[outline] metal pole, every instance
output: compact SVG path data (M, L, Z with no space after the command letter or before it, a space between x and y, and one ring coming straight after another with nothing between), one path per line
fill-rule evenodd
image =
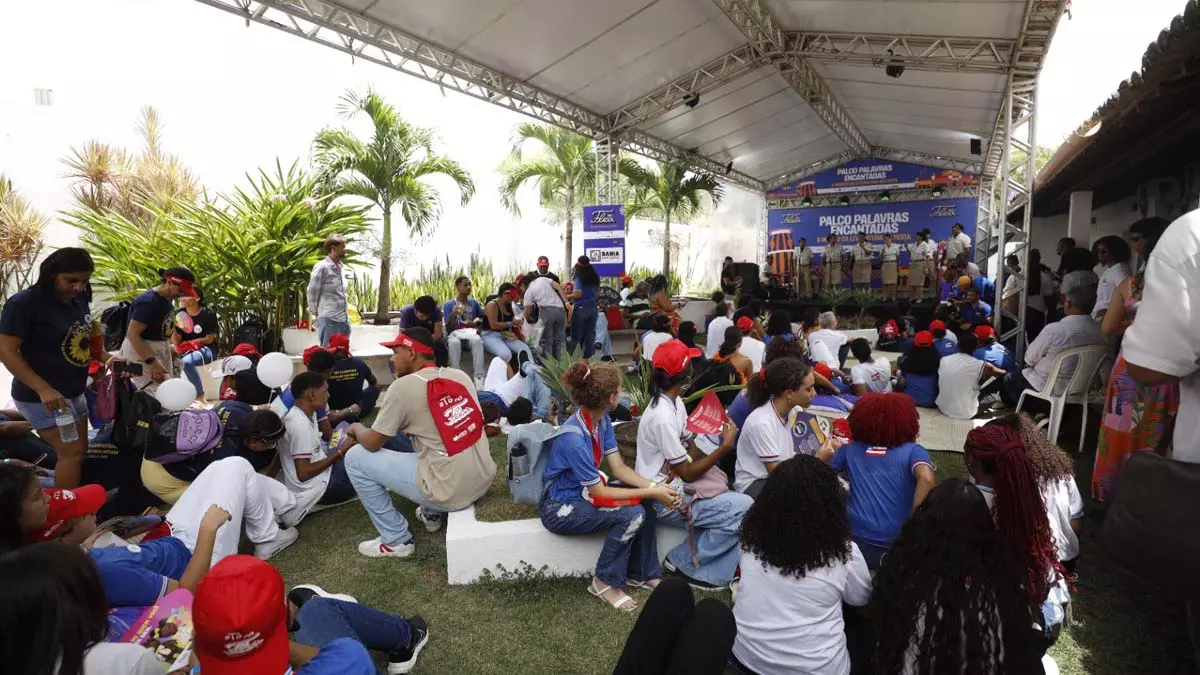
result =
M1003 257L1007 242L1008 191L1011 180L1012 125L1014 114L1014 76L1010 73L1007 82L1003 112L1004 116L1004 129L1002 139L1004 146L999 176L1000 190L1000 204L997 210L999 218L998 255L1001 263L997 266L995 283L998 295L1002 294L1004 275ZM1002 301L1000 307L994 308L994 326L997 336L1002 335ZM990 258L991 253L990 246L985 255Z

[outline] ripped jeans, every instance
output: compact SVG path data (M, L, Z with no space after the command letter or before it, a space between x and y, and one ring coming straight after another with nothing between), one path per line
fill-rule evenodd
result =
M550 532L562 535L587 534L605 531L606 536L595 570L595 577L604 583L615 588L625 588L628 579L644 581L656 579L661 576L655 527L657 516L652 503L647 501L643 505L601 509L582 499L565 503L556 502L547 495L542 499L540 506L541 521Z

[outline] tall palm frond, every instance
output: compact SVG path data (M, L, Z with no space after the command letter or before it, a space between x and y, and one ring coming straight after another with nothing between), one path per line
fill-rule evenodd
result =
M670 226L673 220L686 222L696 217L710 203L714 205L719 203L724 193L724 186L710 173L695 173L675 165L659 162L656 169L643 166L634 162L623 163L620 168L622 173L630 182L634 191L634 201L627 209L627 218L631 219L636 215L648 217L661 217L664 222L663 241L663 274L670 277L670 253L671 249Z

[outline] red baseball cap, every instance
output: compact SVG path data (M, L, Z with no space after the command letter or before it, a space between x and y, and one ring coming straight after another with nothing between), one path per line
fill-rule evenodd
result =
M329 337L328 351L333 352L340 350L345 352L348 357L350 354L350 342L348 336L338 333Z
M829 365L823 362L818 362L813 366L813 370L827 379L832 379L832 370Z
M250 343L240 343L234 347L233 352L234 355L249 357L261 357L260 351Z
M753 320L747 316L743 316L736 321L736 326L744 332L752 329L754 324Z
M219 675L257 675L264 673L282 672L287 669L289 656L289 641L287 629L287 610L282 576L272 565L248 555L231 555L212 567L197 586L192 609L194 628L193 648L204 672Z
M433 356L434 352L432 344L426 344L423 340L415 339L402 331L391 341L379 343L388 348L402 347L407 348L417 353L429 356Z
M995 333L994 327L987 325L981 325L976 327L975 327L973 332L976 337L981 340L993 338Z
M653 368L665 370L668 376L672 377L684 371L691 359L703 356L703 351L697 348L689 348L681 340L673 339L660 344L654 351L652 362Z
M930 331L920 331L915 334L913 341L914 346L919 347L929 347L933 345L934 337Z
M34 542L49 540L62 533L70 519L83 516L94 514L106 503L107 495L102 485L90 484L73 489L49 489L44 491L49 498L49 508L47 518L41 529L30 538Z
M549 266L549 260L547 256L539 256L537 260L537 265L540 266L544 265Z
M939 320L935 320L930 323L929 328L930 332L938 330L946 330L946 325L943 321Z

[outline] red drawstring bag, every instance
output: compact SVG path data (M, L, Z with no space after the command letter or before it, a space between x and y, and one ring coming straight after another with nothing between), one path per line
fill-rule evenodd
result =
M448 456L452 457L473 446L484 434L484 419L478 404L464 385L454 380L443 377L435 377L427 382L427 401L439 434Z

